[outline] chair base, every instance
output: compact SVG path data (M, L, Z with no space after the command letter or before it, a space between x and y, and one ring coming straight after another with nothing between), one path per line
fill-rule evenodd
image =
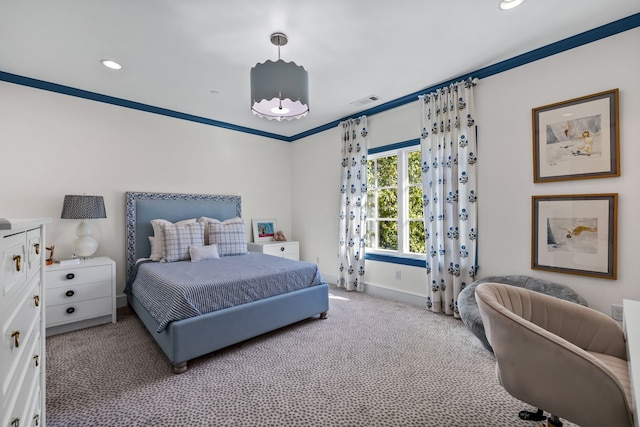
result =
M539 409L535 412L533 412L524 410L519 412L519 418L524 420L535 421L543 421L547 419L542 409Z

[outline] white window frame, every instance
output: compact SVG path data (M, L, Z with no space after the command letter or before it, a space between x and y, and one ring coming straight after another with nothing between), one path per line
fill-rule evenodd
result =
M409 252L409 222L418 220L408 218L409 210L409 190L410 186L408 172L408 154L420 150L420 144L413 144L381 151L385 147L381 147L378 151L367 156L368 161L386 157L397 156L398 180L398 250L383 249L379 248L366 247L367 254L376 254L408 258L423 259L425 255L424 253ZM375 198L375 211L378 212L377 202L378 198ZM377 225L378 218L373 219ZM368 222L373 220L367 217Z

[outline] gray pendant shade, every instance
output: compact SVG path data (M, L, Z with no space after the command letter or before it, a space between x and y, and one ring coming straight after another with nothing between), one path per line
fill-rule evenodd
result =
M308 72L302 67L293 62L286 62L278 58L276 62L269 60L258 64L252 68L250 73L251 93L251 108L253 113L262 118L281 120L289 120L303 118L309 111L309 97ZM280 46L287 44L287 36L281 33L275 33L271 35L271 43L277 46L280 53Z
M81 219L106 218L106 214L103 196L81 195L65 195L62 211L61 218L66 219Z

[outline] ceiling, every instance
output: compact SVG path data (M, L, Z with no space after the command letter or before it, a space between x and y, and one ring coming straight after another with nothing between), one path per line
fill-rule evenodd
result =
M236 126L286 137L291 137L474 71L591 29L640 12L640 2L635 0L527 0L518 8L508 11L498 9L499 0L306 0L54 0L0 0L0 71L205 118ZM310 112L306 118L290 121L271 121L253 116L250 109L249 71L257 62L277 59L277 49L270 41L270 35L277 31L286 33L290 41L281 50L281 59L303 65L309 73ZM105 58L116 60L124 66L118 71L107 69L99 61ZM351 104L370 95L381 97L379 101L361 106ZM462 45L464 54L449 52L449 46Z

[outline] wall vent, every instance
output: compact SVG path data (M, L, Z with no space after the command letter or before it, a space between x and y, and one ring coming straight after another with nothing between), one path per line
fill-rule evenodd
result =
M364 98L351 102L352 105L359 106L363 106L377 101L381 98L380 97L376 95L370 95Z

